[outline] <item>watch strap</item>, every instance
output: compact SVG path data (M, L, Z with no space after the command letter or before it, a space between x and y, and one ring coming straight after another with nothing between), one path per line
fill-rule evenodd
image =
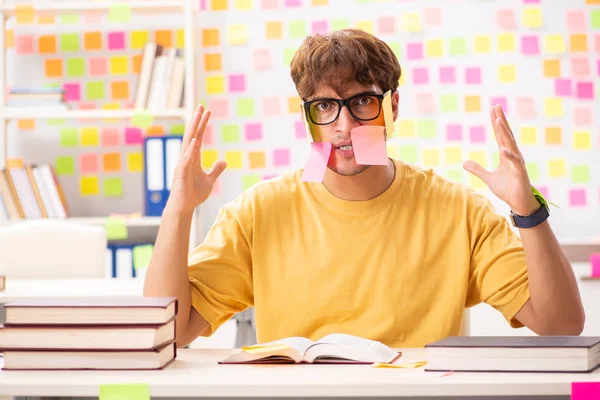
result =
M514 226L520 228L532 228L542 223L549 217L549 213L548 208L546 204L541 204L541 207L537 211L532 214L528 216L521 216L516 214L512 212L510 216Z

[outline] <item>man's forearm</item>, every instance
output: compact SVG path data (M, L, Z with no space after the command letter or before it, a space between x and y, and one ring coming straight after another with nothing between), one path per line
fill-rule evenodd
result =
M185 331L189 321L191 308L191 300L187 266L187 262L192 214L186 214L170 211L168 205L164 211L155 246L145 280L144 289L144 296L161 297L178 297L178 313L176 322L178 337L182 337L179 333Z
M533 228L519 230L525 252L528 271L530 294L529 309L529 321L520 321L539 334L549 335L579 334L583 328L585 317L576 279L570 263L565 255L548 222L548 220Z

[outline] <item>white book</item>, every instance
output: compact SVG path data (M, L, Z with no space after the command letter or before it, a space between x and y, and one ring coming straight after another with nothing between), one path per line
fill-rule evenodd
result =
M32 168L32 173L39 190L43 204L47 212L49 218L59 218L60 216L58 212L54 208L53 202L51 200L51 196L46 184L45 180L38 166Z
M143 50L142 61L136 91L134 106L136 108L146 108L149 94L155 58L161 52L161 46L151 42L147 42Z

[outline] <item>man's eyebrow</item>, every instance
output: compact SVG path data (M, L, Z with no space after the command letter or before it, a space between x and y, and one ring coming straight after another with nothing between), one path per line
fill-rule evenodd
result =
M370 91L359 92L352 95L346 98L351 98L356 96L365 95L373 95L380 94L373 90L368 90ZM307 101L315 101L334 100L341 100L341 98L325 97L316 97L316 98Z

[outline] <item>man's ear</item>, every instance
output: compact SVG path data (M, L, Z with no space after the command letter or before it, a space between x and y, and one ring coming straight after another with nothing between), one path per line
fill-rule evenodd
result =
M393 118L395 122L396 120L398 115L399 95L398 91L394 91L392 97L392 104Z

